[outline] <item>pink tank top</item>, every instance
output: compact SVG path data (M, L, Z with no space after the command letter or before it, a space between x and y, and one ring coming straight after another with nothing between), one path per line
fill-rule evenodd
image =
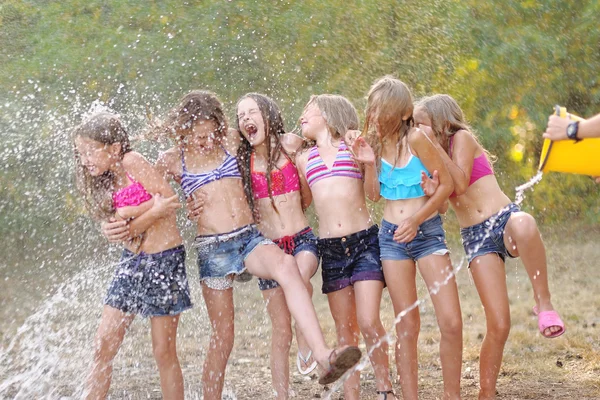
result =
M275 169L271 171L271 187L273 197L283 194L294 192L300 190L300 183L297 170L293 163L288 159L287 163L280 169ZM255 200L269 197L268 185L267 181L266 174L262 172L254 172L254 163L255 153L252 153L251 160L251 172L252 188Z
M114 192L112 196L113 202L113 207L118 208L129 206L137 206L151 199L153 197L145 189L141 184L133 179L129 173L127 173L127 176L132 183L129 185Z
M485 176L494 174L493 170L484 152L478 157L474 158L473 163L469 184L470 187L474 182ZM449 155L452 159L452 152L454 135L449 138ZM449 197L456 197L456 194L453 192Z

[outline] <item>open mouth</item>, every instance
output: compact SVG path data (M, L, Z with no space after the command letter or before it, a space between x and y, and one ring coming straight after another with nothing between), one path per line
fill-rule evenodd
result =
M257 129L256 125L252 124L246 124L244 128L248 134L249 135L254 135L257 133Z

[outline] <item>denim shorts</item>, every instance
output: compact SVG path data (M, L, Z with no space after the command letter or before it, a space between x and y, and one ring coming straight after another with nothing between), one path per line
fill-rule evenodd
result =
M267 239L260 234L255 225L247 225L243 227L228 233L212 235L204 235L196 237L194 245L197 249L198 255L197 262L201 281L211 278L223 278L233 274L238 275L245 270L244 261L256 247L263 244L274 244L271 240Z
M322 273L323 281L322 292L325 294L340 290L358 281L377 280L385 283L380 260L380 253L377 233L379 228L376 224L368 229L343 237L319 239L318 244L319 253L322 258Z
M505 247L504 240L504 233L506 225L512 213L519 212L520 208L515 204L511 203L495 214L481 223L461 229L462 242L470 264L476 257L491 253L496 253L505 261L506 256L514 258Z
M307 227L295 234L290 236L285 236L274 241L285 253L294 256L303 251L307 251L313 254L318 258L318 248L317 244L318 240L310 227ZM267 280L259 278L258 281L259 290L265 290L274 289L280 285L274 280Z
M393 240L393 236L398 226L383 219L379 233L379 243L381 254L381 260L417 260L432 254L443 255L449 253L446 243L445 237L445 233L440 215L437 216L423 222L418 228L417 234L412 241L405 243L399 243Z
M144 317L175 315L192 307L185 267L185 250L182 245L159 253L151 254L142 253L136 254L124 248L120 262L110 285L104 303L125 313L138 314Z

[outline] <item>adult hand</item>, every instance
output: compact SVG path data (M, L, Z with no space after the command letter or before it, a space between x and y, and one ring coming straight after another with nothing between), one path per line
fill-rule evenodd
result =
M439 180L438 171L434 170L431 179L423 170L421 173L421 181L420 185L423 190L425 195L429 197L433 196L436 190L439 185Z
M549 118L547 127L545 132L543 135L544 139L549 139L555 141L568 139L567 134L567 127L571 121L569 119L560 117L552 114Z
M116 220L113 218L111 218L107 221L103 221L101 224L101 229L102 233L107 239L111 243L120 243L131 239L128 222L125 220Z
M375 155L373 150L365 140L365 139L361 137L357 137L352 143L351 150L354 156L355 160L366 165L375 165Z
M410 217L398 223L398 227L394 233L393 240L399 243L407 243L411 241L416 237L418 229L418 225L416 221L411 217Z
M205 192L201 190L196 190L191 196L186 199L186 206L188 211L187 216L189 220L196 222L199 220L202 213L206 196Z

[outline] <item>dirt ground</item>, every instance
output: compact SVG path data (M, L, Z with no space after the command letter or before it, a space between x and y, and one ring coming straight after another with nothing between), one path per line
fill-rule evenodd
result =
M548 251L550 282L554 303L566 324L567 332L562 337L550 340L542 337L537 328L537 321L532 312L533 301L531 286L520 261L509 260L506 267L511 305L512 329L504 354L504 360L498 384L498 399L600 399L600 244L600 228L570 228L543 233ZM262 298L255 281L238 285L235 290L236 314L236 342L227 370L224 399L273 399L270 383L269 357L270 325ZM110 399L161 399L158 375L152 356L148 323L141 319L135 321L116 360ZM179 353L185 379L186 399L200 399L202 365L209 334L208 320L197 281L197 272L191 267L190 277L195 308L182 315L179 332ZM483 311L467 269L461 268L458 278L464 324L464 354L462 388L463 399L476 399L478 390L478 353L485 330ZM439 334L431 303L428 299L421 307L422 327L419 343L420 361L420 399L441 399L442 381L438 354ZM290 359L291 371L291 388L298 399L326 398L327 393L316 381L316 374L308 378L299 375L295 369L295 342ZM313 299L328 342L335 343L334 327L325 296L320 293L320 278L316 275L312 282L316 290ZM362 372L362 399L376 399L372 367L367 366ZM386 290L380 314L387 330L392 329L392 307ZM462 250L458 242L450 243L455 267L462 262ZM64 394L52 398L68 399L72 382L64 381L56 392ZM18 325L14 321L0 330L7 339ZM428 298L424 288L420 283L419 296ZM396 378L393 357L389 357L392 373ZM331 395L334 400L344 397L338 392ZM13 286L12 292L16 297L21 292ZM97 320L90 318L90 330ZM400 392L399 385L395 383L396 393ZM92 314L97 318L100 310ZM82 362L78 369L86 368Z

